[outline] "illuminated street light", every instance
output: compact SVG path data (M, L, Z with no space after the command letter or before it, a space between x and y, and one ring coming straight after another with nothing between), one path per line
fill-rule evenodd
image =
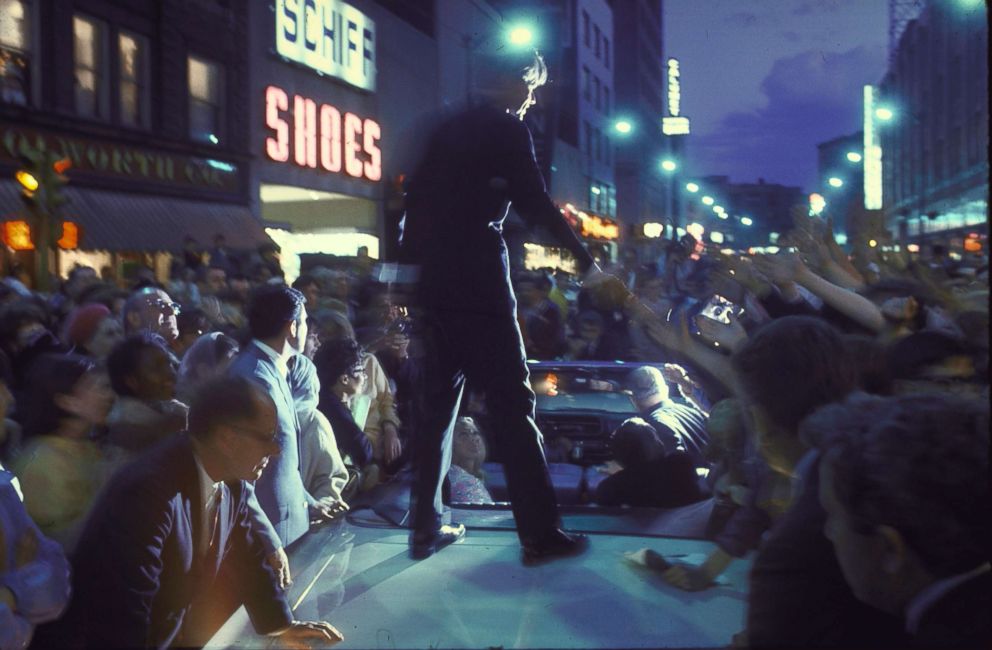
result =
M712 209L713 209L713 211L719 214L720 213L724 213L726 209L719 205L714 205Z
M661 161L660 165L663 170L667 172L674 172L678 167L676 162L670 159L666 159Z
M614 129L619 133L624 134L628 134L632 131L633 127L632 123L630 121L623 119L618 119L614 124Z
M729 218L729 215L725 212L721 212L717 214L718 218L722 220L725 220Z
M710 239L713 243L720 244L724 242L724 236L721 232L715 231L710 231Z
M510 43L515 46L520 47L530 46L534 40L534 34L532 29L526 25L518 25L509 29L507 36Z
M838 188L843 186L843 180L837 177L832 177L828 179L828 183L831 187Z
M853 163L857 163L862 161L862 155L856 152L847 152L846 156L849 161Z
M594 187L591 187L591 192L595 195L599 195L601 192L600 188L596 186L592 186Z
M698 184L691 182L690 182L686 184L686 188L689 192L694 193L698 192L700 188Z
M880 107L875 110L875 115L878 119L883 121L887 121L891 120L895 116L892 110L886 107Z
M715 202L713 198L709 196L703 196L701 199L702 203L709 206L712 206Z
M750 226L754 223L753 222L751 218L745 216L741 218L741 224L745 226Z

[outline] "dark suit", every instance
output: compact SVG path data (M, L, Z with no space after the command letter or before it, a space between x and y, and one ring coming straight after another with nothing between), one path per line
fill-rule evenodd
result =
M275 403L278 421L277 440L281 449L279 456L270 458L269 464L261 478L255 482L254 490L261 508L278 537L278 546L286 547L309 531L309 507L314 501L303 485L299 451L300 429L292 396L286 377L282 375L272 359L253 342L244 348L232 363L228 371L229 375L247 378L260 386ZM275 550L269 527L262 521L257 522L259 531L265 538L266 545L269 551Z
M440 523L441 487L450 462L452 426L466 381L484 393L496 427L490 432L499 457L505 460L508 488L520 537L525 541L549 534L559 523L554 494L534 418L535 397L530 388L521 334L516 317L516 302L510 286L507 248L501 232L509 201L529 225L542 226L577 257L580 270L586 271L594 262L546 192L527 127L515 117L493 109L476 108L452 117L435 131L408 188L399 261L420 267L418 297L424 314L420 324L425 346L425 386L419 400L416 446L417 477L413 489L413 526L422 536L430 533Z
M248 486L244 481L230 481L222 485L223 497L218 508L215 542L202 557L195 552L204 534L203 504L191 440L186 434L178 434L163 441L117 473L96 505L78 545L73 566L73 600L65 621L64 643L92 647L165 647L204 640L193 625L183 624L198 615L194 601L208 603L219 572L237 576L237 590L258 633L264 634L284 628L293 620L289 605L265 559L265 548L252 530Z
M774 526L759 548L751 569L747 619L748 642L753 647L826 647L849 648L876 647L906 647L907 641L901 621L856 599L843 576L831 543L823 534L826 515L819 502L819 460L810 466L804 478L801 494Z
M913 646L920 647L987 648L992 647L992 618L989 613L992 612L992 573L986 572L955 587L923 612L916 633L912 636Z
M596 488L595 497L596 503L606 506L628 505L638 507L676 508L700 501L706 497L699 488L699 481L692 458L684 452L678 451L659 458L627 467L601 481Z

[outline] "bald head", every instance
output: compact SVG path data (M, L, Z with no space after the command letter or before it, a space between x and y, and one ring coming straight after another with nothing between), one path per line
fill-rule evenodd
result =
M179 334L177 318L179 307L164 290L153 287L145 287L131 294L124 305L124 315L125 329L128 334L144 331L148 331L157 334L170 343L178 339Z

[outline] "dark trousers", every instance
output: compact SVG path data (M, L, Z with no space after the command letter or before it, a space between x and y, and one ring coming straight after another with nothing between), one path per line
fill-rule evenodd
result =
M425 380L419 401L419 425L415 445L415 478L411 494L414 535L426 537L440 525L442 508L442 484L450 466L453 429L466 381L475 388L484 392L492 426L485 434L504 462L508 491L519 537L524 543L544 537L560 525L557 504L542 445L542 436L534 421L535 396L530 387L522 339L517 322L513 315L438 310L426 310L422 324L425 352Z

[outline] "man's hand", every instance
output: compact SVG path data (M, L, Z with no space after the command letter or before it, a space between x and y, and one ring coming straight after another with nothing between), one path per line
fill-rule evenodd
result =
M755 268L772 282L778 285L784 285L796 282L806 267L795 253L781 253L773 255L764 255L755 257L754 262Z
M349 510L349 506L343 501L335 499L331 497L324 497L317 502L312 508L318 521L325 521L333 519L341 515Z
M644 548L635 551L624 553L625 559L634 564L642 566L657 572L663 572L672 566L662 555L651 549Z
M266 560L275 573L281 589L287 589L292 583L288 557L284 549L280 547L269 556Z
M699 591L715 585L713 579L702 568L687 564L681 563L673 564L673 565L662 574L665 581L678 588L688 591Z
M394 424L386 421L383 425L383 436L382 440L383 448L383 460L387 465L392 463L399 458L402 452L402 444L399 438L398 432Z
M614 460L610 460L600 467L599 471L604 474L611 476L621 471L622 471L623 467L618 463Z
M602 272L599 267L594 265L583 278L582 283L584 288L588 290L593 303L597 308L611 310L623 308L633 295L620 279L614 275Z
M661 370L663 378L668 382L676 385L683 397L687 397L700 386L691 378L683 367L677 364L669 363L665 363Z
M386 337L385 344L385 349L397 359L402 361L409 357L410 336L402 333L392 333Z
M743 327L733 315L729 315L730 323L723 323L706 317L700 314L695 317L695 323L702 337L708 341L733 352L747 340L747 334Z
M277 645L280 647L298 649L307 649L315 647L329 647L342 641L344 637L336 628L329 623L322 621L293 621L288 629L277 636Z

